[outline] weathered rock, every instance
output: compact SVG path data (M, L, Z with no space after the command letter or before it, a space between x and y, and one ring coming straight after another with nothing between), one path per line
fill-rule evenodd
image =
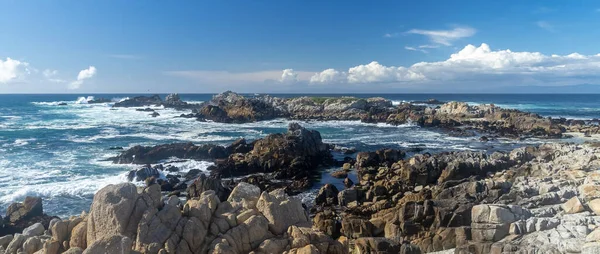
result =
M93 245L96 240L101 238L110 239L111 236L120 235L129 236L133 237L137 228L137 224L141 218L141 214L146 210L146 207L140 207L143 202L140 197L134 184L126 183L125 184L109 185L103 188L95 194L88 217L87 226L87 234L86 238L88 247ZM105 243L100 243L100 245L110 243L110 241Z
M306 212L303 207L301 201L293 197L289 197L280 189L269 193L264 191L257 202L257 209L269 220L269 230L274 234L279 235L285 232L289 226L294 225L304 224L308 222L308 218Z
M43 244L39 237L30 237L23 243L23 247L22 248L25 253L30 254L34 253L43 248Z
M588 204L589 207L595 214L600 216L600 199L595 199L591 201Z
M585 209L582 204L578 197L574 197L570 199L567 202L562 205L562 207L565 212L565 213L570 214L576 213L583 212Z
M248 208L252 208L256 207L256 204L261 193L260 188L254 185L243 182L240 182L232 191L227 200L233 205L237 204L241 204L246 201Z
M364 237L356 240L354 249L352 253L394 253L401 253L401 248L400 244L389 239L384 238L380 237Z
M76 247L78 247L82 249L86 249L87 245L87 221L86 223L85 221L78 224L73 228L71 232L71 236L69 244L71 248Z
M133 243L131 239L125 236L116 234L117 235L107 235L97 239L82 253L89 254L113 253L116 254L127 254L131 253L132 245Z
M315 199L315 204L318 205L337 205L338 203L338 194L339 192L336 187L332 184L325 184L319 191Z
M27 227L29 228L24 229L22 234L27 237L38 236L43 234L45 230L43 225L40 223L36 223L31 226Z
M9 222L14 224L31 218L43 215L43 209L42 202L41 198L37 197L33 197L27 196L23 203L14 203L10 205L7 209L7 218Z

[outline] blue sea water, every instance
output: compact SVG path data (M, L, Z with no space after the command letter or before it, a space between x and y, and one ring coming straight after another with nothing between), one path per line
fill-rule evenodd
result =
M147 112L137 111L133 108L111 108L112 103L88 104L91 95L96 98L110 98L116 101L135 95L128 94L58 95L0 95L0 214L4 214L9 203L23 200L28 195L43 197L45 211L50 215L69 216L88 209L95 192L106 185L126 181L125 174L137 165L116 165L104 160L119 153L108 148L119 146L127 148L136 145L154 145L173 142L215 143L225 145L239 138L256 139L272 133L285 131L290 121L281 119L245 124L227 124L204 122L176 117L185 112L156 107L161 116L154 118ZM356 121L328 121L324 122L302 122L305 127L320 131L325 141L347 147L354 147L361 151L390 147L406 149L419 148L429 152L452 150L508 150L519 146L543 142L536 139L521 141L501 139L485 143L478 142L476 137L454 137L434 129L425 129L412 125L392 126L384 124L367 124ZM597 95L563 95L443 94L353 94L350 96L367 97L381 96L397 103L405 101L419 101L433 98L443 101L457 100L473 103L493 103L502 107L513 108L536 113L546 116L585 119L600 118L600 102ZM206 169L211 163L200 161L173 162L184 171L192 169ZM199 102L209 100L213 94L181 94L182 100L190 102ZM322 182L335 181L324 172ZM297 94L276 94L281 97L300 96ZM332 95L316 95L310 96L343 96L338 94ZM58 106L63 101L67 106ZM314 190L303 197L309 197Z

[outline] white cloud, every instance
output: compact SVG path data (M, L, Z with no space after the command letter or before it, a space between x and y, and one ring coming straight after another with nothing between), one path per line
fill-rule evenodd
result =
M538 27L539 27L550 32L556 32L556 30L554 26L549 23L545 21L539 21L535 23Z
M473 36L476 32L475 28L467 27L456 27L449 30L431 30L413 29L406 32L408 34L414 34L423 35L427 37L434 43L443 45L448 46L452 45L452 42L459 39Z
M334 69L327 69L323 71L315 74L310 78L310 83L316 84L321 83L339 83L344 81L347 77L347 73L340 72Z
M20 76L29 72L27 68L29 64L27 62L23 62L9 58L5 58L7 59L3 61L4 60L0 59L0 83L7 83L16 79L20 77Z
M293 71L295 70L291 69L284 69L283 72L279 81L285 83L293 83L298 81L298 74Z
M421 48L420 47L418 48L413 47L409 46L405 46L406 51L407 50L414 51L418 51L424 53L428 53L428 51Z
M493 50L485 43L478 46L468 45L458 52L453 54L447 60L435 62L420 62L407 67L384 66L375 61L365 65L361 65L349 68L347 72L330 69L317 73L310 79L311 83L319 84L332 83L354 83L358 84L379 83L400 83L441 84L468 81L478 81L480 85L494 83L508 83L513 85L554 84L562 84L578 82L600 82L600 55L585 55L574 53L567 55L547 55L537 52L514 52L510 50Z
M80 71L78 75L76 80L70 83L68 88L71 89L78 89L83 84L85 80L89 79L95 76L97 72L97 70L93 65L88 68Z
M385 38L389 38L398 37L399 34L397 33L387 33L382 36Z

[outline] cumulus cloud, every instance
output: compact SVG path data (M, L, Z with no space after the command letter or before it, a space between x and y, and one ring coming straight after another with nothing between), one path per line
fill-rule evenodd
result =
M309 81L314 84L345 83L367 84L372 83L397 83L401 82L429 84L439 84L468 81L475 81L485 84L496 82L519 84L561 84L561 82L578 82L585 81L589 82L600 81L600 55L584 55L576 53L565 55L547 55L537 52L514 52L510 50L493 50L484 43L479 46L468 45L444 61L432 62L420 62L408 67L385 66L375 61L365 65L360 65L349 68L347 72L330 69L314 74Z
M89 66L88 68L80 71L77 77L77 79L69 84L69 89L76 89L80 88L84 81L91 78L95 76L97 72L97 69L93 66Z
M27 68L29 64L27 62L23 62L9 58L5 60L0 59L0 83L7 83L14 80L18 78L22 75L28 72Z
M299 74L295 73L293 69L284 69L280 79L279 81L285 83L293 83L298 81L298 75Z
M447 46L451 46L453 42L459 39L473 36L476 32L475 28L467 27L457 27L447 30L431 30L413 29L406 32L408 34L414 34L421 35L425 36L429 38L431 42Z

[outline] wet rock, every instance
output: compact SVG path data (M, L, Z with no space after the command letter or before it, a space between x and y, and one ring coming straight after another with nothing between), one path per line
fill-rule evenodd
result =
M112 158L114 163L125 164L152 164L174 157L182 159L209 160L224 158L228 155L226 152L224 147L209 144L197 146L191 143L175 143L171 144L159 145L153 147L135 146L121 153L119 156Z
M160 172L155 168L153 168L148 165L149 166L136 170L131 170L128 175L128 180L131 181L143 181L150 177L158 177L160 176Z
M35 217L44 215L43 214L42 198L27 196L23 203L14 203L10 205L7 209L7 218L10 223L15 223Z
M162 100L159 95L155 95L151 96L139 96L131 98L118 102L113 105L113 107L133 107L154 106L159 106L163 104Z

